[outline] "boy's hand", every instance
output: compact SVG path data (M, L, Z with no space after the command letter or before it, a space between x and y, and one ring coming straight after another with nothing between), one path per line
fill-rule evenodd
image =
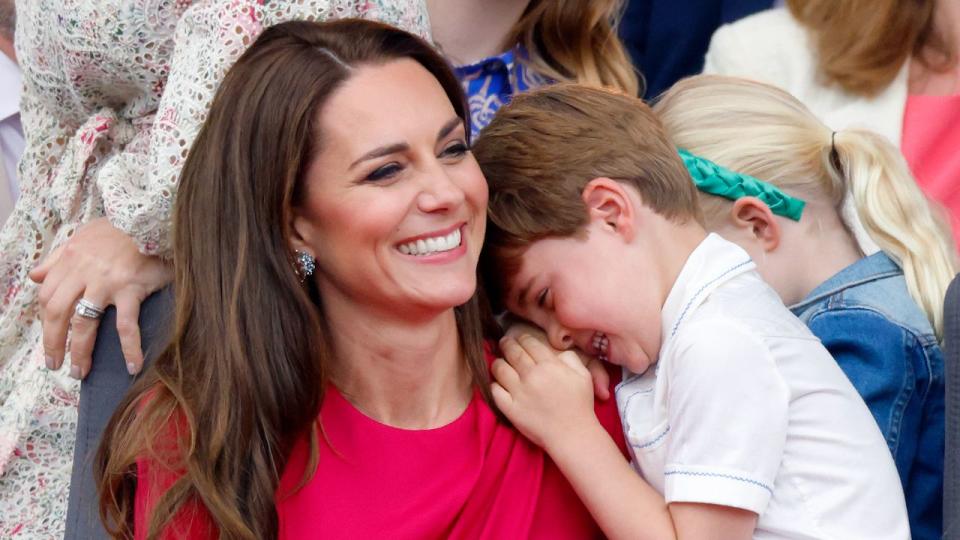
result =
M601 360L595 357L586 355L577 349L573 349L579 359L589 372L592 378L595 397L601 401L607 401L610 397L610 376ZM549 346L546 333L538 327L534 326L519 319L509 318L505 336L517 339L524 335L531 335L547 346L557 354L561 352Z
M593 409L593 395L591 375L574 352L568 351L557 353L534 337L526 335L518 338L504 337L500 344L505 358L494 361L491 371L497 381L492 384L493 397L497 406L526 437L549 452L554 448L586 429L590 429L598 422Z

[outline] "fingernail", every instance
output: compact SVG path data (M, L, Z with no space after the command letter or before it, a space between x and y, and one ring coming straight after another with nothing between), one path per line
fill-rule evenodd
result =
M134 363L130 362L129 361L126 365L129 374L132 375L136 375L139 371Z
M45 364L47 368L51 370L55 369L55 365L53 357L49 356L50 355L45 355Z
M70 370L70 376L75 379L80 380L82 377L81 369L78 365L72 364Z

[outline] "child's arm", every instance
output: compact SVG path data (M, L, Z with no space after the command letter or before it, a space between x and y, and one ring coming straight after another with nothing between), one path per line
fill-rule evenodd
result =
M672 504L668 510L663 498L632 469L594 415L590 376L579 360L568 351L557 355L544 344L528 335L515 340L506 337L500 345L507 359L495 361L492 371L498 382L494 384L493 393L497 405L523 434L545 449L567 478L602 529L610 538L639 539L704 538L751 538L758 517L754 513L729 507L700 504Z

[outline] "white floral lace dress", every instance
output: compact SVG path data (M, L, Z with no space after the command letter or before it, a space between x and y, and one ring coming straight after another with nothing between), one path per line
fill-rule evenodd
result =
M25 81L21 113L27 144L20 166L21 198L0 234L0 538L58 538L63 536L76 425L79 384L68 376L68 367L52 373L45 368L37 303L38 287L28 280L27 273L50 250L63 242L78 225L103 215L135 239L145 253L165 255L169 250L168 224L180 167L203 121L217 85L229 67L264 28L286 20L358 17L381 20L427 37L429 28L424 0L18 0L17 50Z

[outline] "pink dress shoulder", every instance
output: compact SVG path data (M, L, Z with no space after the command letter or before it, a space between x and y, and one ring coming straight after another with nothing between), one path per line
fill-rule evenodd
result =
M428 430L405 430L384 425L362 414L333 387L329 387L318 420L324 434L320 437L318 465L310 481L298 490L307 463L308 449L306 436L297 442L285 467L276 496L280 539L339 538L448 539L578 539L603 537L598 527L554 463L538 448L513 429L501 423L477 392L463 414L448 425ZM152 503L177 476L148 471L140 461L135 522L137 539L142 537ZM170 537L209 538L217 536L202 508L191 505L174 522ZM627 455L615 402L611 400L596 403L596 416ZM614 386L619 380L619 373L611 371Z
M907 101L904 119L901 147L919 186L930 199L940 204L948 213L955 239L960 247L960 151L960 95L945 96L911 95Z

